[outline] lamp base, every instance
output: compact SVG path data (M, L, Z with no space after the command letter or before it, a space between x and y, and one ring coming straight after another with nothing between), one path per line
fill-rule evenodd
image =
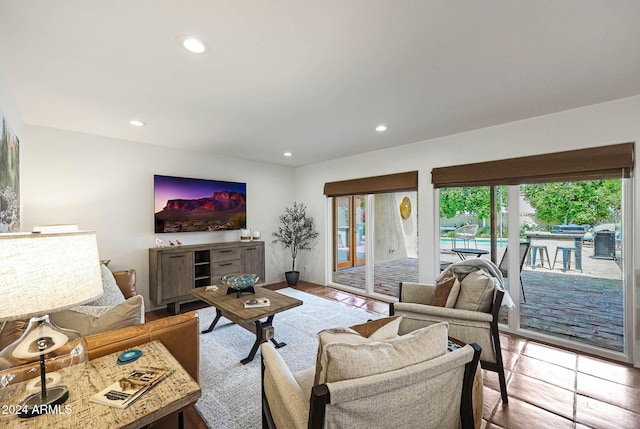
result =
M62 404L69 398L69 391L67 386L59 385L46 389L46 398L43 398L40 392L35 393L22 400L20 404L21 410L18 416L22 418L28 418L52 412L58 412L55 406Z

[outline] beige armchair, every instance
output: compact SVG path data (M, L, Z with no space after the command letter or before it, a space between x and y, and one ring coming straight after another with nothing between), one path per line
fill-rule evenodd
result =
M383 341L353 346L335 343L324 346L331 365L357 365L359 371L368 364L380 365L381 371L365 376L357 375L313 386L315 371L314 367L294 373L290 371L284 360L270 343L262 343L262 384L263 428L368 428L419 428L423 429L474 428L473 401L473 384L481 349L477 344L462 346L450 352L445 352L447 348L446 323L437 328L440 337L436 339L437 346L442 348L441 353L429 359L390 370L384 362L380 363L375 351L381 347L390 347L409 337L417 337L417 332L389 340L382 346ZM433 344L419 337L420 342L412 345L411 352L401 356L395 355L392 360L396 366L410 354L417 355L416 345L427 343L423 346L433 351ZM343 374L350 374L350 369L342 367ZM367 355L359 355L364 348ZM328 373L337 374L332 370L326 369ZM421 330L420 335L430 327ZM408 327L400 327L405 332Z
M490 308L487 312L467 310L430 305L435 289L435 285L401 282L400 287L399 303L390 303L390 315L402 315L404 325L410 328L414 326L424 326L425 324L445 322L449 323L449 336L465 343L477 343L482 349L480 360L481 368L499 373L498 374L501 391L502 402L506 404L508 400L505 375L502 356L498 326L498 316L504 292L496 288L494 292Z

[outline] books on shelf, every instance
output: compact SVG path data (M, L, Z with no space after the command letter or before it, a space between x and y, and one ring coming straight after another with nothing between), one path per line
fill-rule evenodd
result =
M173 372L173 371L167 368L144 367L132 370L129 374L91 397L89 401L122 409L126 408L154 386Z
M270 306L270 300L267 298L253 298L248 300L244 301L244 308L265 307Z

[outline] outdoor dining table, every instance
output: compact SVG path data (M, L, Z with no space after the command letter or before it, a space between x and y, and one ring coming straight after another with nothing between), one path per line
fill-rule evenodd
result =
M575 269L582 271L582 239L585 234L555 233L536 231L525 232L527 239L532 245L537 244L552 246L548 248L549 255L553 253L555 261L555 251L558 246L568 246L575 247Z
M467 255L474 255L479 258L483 255L489 254L489 251L481 249L467 248L452 248L451 251L455 253L459 256L461 260L465 260Z

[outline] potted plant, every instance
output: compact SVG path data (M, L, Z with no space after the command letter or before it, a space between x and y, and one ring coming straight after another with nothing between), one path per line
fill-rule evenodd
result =
M292 270L284 273L289 286L296 285L299 277L299 272L295 270L295 261L299 251L304 250L310 250L312 241L320 234L315 229L314 219L306 215L306 209L305 204L294 202L292 207L286 207L284 213L279 216L280 225L273 235L275 238L273 242L276 243L280 242L286 248L290 249L292 258Z

